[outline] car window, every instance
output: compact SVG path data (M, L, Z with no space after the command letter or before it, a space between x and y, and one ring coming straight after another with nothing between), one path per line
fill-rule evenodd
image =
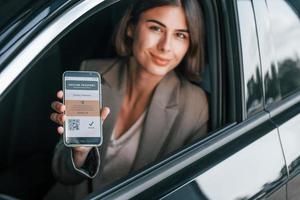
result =
M66 31L65 35L43 50L43 53L29 65L13 84L11 84L10 90L5 96L1 98L0 111L0 130L7 130L1 134L0 144L0 157L4 158L0 163L0 168L2 176L0 179L0 193L9 194L24 199L40 199L54 185L55 180L51 172L51 162L54 148L60 138L55 132L57 127L54 123L50 121L49 116L52 111L50 105L55 98L57 90L61 89L61 76L64 71L69 70L78 70L83 60L99 58L105 59L115 57L116 53L111 43L111 38L114 29L125 9L132 1L122 1L108 7L104 6L99 11L94 13L92 17L85 19L73 26L71 30ZM171 155L179 149L175 149L167 153ZM211 68L210 63L207 60L207 66ZM213 96L208 96L212 101ZM210 76L209 71L206 76ZM20 172L23 176L19 176Z
M298 1L291 1L289 5L289 1L279 0L267 0L267 4L269 12L270 22L271 28L271 32L273 39L273 43L275 51L275 58L278 69L277 75L280 87L282 97L284 98L292 94L300 89L300 44L300 37L299 39L300 30L299 9L299 3L295 3Z

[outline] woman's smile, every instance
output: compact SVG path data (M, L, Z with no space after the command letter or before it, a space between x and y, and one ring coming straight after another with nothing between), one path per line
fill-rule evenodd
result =
M156 55L152 53L150 53L152 60L156 65L164 67L162 66L166 66L170 63L171 59L167 58L164 58L160 56Z

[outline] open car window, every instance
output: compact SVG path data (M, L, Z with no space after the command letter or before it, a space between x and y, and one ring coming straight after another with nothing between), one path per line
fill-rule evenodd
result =
M57 127L49 118L51 111L50 104L56 97L56 93L61 87L61 77L63 72L67 70L79 70L82 61L92 59L104 59L116 57L116 53L112 45L111 36L126 7L132 2L124 0L119 2L110 1L105 3L100 1L85 11L80 12L79 17L63 27L62 31L57 31L58 26L50 27L37 35L36 40L41 42L47 37L51 38L48 44L42 44L38 47L28 45L29 51L34 55L31 60L23 60L25 69L15 69L22 71L10 84L5 94L1 96L0 112L0 129L5 131L1 133L0 148L1 155L0 168L1 172L0 181L0 193L9 194L24 199L39 199L46 194L56 181L51 172L51 164L54 148L60 138L55 132ZM216 33L206 35L206 68L202 82L192 83L204 88L208 97L210 114L209 127L210 132L230 122L233 118L228 115L223 105L219 105L221 100L228 101L224 96L228 91L221 94L221 88L217 87L224 79L216 79L216 72L220 73L216 63L217 48L212 48L214 44L212 42ZM188 151L193 148L190 144L168 154L171 156L147 165L142 169L118 180L102 190L104 193L110 186L121 185L133 179L133 175L146 173L154 167L158 166L171 159L178 153ZM65 20L69 19L79 11L84 5L88 6L88 2L83 2L81 8L79 2L77 11L72 8L65 13ZM204 17L207 32L214 31L214 26L209 23L209 10L205 10ZM33 56L20 53L20 56L28 57ZM201 143L202 140L198 139L193 144ZM58 35L48 35L54 32Z

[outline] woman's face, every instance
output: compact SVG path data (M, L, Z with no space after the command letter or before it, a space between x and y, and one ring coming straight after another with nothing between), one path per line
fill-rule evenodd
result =
M181 7L173 6L162 6L147 10L141 14L137 25L128 30L128 34L133 40L133 54L138 64L144 72L150 73L151 75L163 77L170 71L174 69L181 61L185 55L189 47L189 35L187 26L187 22L184 11Z

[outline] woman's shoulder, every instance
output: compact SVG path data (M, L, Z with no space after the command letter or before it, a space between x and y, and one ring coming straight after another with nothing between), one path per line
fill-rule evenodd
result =
M80 70L87 71L96 71L102 74L110 68L115 65L120 65L122 62L120 58L109 58L107 59L90 59L82 61L80 68Z
M186 80L181 80L180 103L179 102L181 112L186 114L190 116L193 116L194 120L198 120L200 117L200 119L205 121L207 119L208 115L208 100L206 92L198 85L194 84L189 81L185 79Z
M182 79L181 77L181 90L182 90L181 94L187 103L191 103L196 101L198 103L203 103L207 104L207 96L205 92L200 86L193 83L184 78Z

